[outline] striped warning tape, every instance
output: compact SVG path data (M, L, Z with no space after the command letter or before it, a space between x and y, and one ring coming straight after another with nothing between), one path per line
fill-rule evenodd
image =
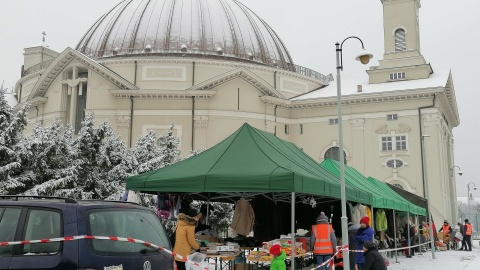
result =
M60 242L79 240L83 239L106 240L124 242L136 243L144 245L148 247L152 247L168 253L184 262L188 259L181 255L169 250L162 247L149 242L137 239L131 238L111 236L100 236L82 235L80 236L70 236L54 238L47 239L33 240L14 241L8 242L0 242L0 246L22 245L31 244L41 243ZM197 262L191 261L195 266L201 266ZM205 270L207 270L210 268L205 267Z

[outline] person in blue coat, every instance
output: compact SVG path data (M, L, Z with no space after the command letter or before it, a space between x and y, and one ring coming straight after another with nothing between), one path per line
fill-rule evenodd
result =
M373 239L374 233L373 229L369 226L370 220L368 216L366 216L360 219L360 227L354 237L354 240L357 245L357 250L362 251L363 251L363 246L366 241L372 241ZM363 252L357 252L356 255L355 262L357 266L358 270L363 270L363 267L365 263L365 258Z

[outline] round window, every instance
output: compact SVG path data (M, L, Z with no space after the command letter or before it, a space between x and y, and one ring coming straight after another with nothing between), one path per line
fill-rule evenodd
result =
M404 165L402 160L396 159L391 159L386 162L386 167L391 168L399 168L404 166L402 165Z

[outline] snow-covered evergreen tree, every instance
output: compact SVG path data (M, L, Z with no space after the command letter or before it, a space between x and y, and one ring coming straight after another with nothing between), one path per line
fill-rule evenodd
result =
M32 174L30 181L24 182L25 186L25 194L32 195L45 195L54 196L57 188L55 184L61 183L69 179L73 181L76 179L73 174L76 168L72 161L73 154L72 143L72 132L71 128L63 126L57 118L49 127L43 127L38 123L32 133L24 139L24 148L27 149L28 157L28 163L26 165L28 169Z
M25 187L23 183L29 176L22 165L25 158L25 151L22 147L23 132L27 123L27 119L26 112L30 106L23 106L16 114L8 104L5 98L5 92L0 89L0 194L16 194Z
M134 167L132 171L131 170L132 175L141 174L141 173L160 168L163 166L163 155L161 150L158 146L157 141L157 136L155 131L150 131L145 134L139 138L133 150L133 154L136 162Z
M180 144L179 139L173 135L173 131L175 124L174 122L169 129L166 134L162 135L161 139L164 143L164 147L162 148L163 160L163 166L166 166L174 163L178 161L180 153L180 148L179 150Z

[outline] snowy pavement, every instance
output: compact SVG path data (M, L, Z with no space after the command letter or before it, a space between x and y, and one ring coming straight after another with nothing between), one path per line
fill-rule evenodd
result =
M451 250L445 251L440 251L435 253L436 259L432 260L432 253L428 252L421 255L417 253L411 258L407 258L403 255L398 255L398 263L395 262L395 256L393 259L389 257L390 265L387 269L392 270L412 270L416 269L427 270L480 270L480 248L478 245L478 240L475 240L475 245L472 252Z

